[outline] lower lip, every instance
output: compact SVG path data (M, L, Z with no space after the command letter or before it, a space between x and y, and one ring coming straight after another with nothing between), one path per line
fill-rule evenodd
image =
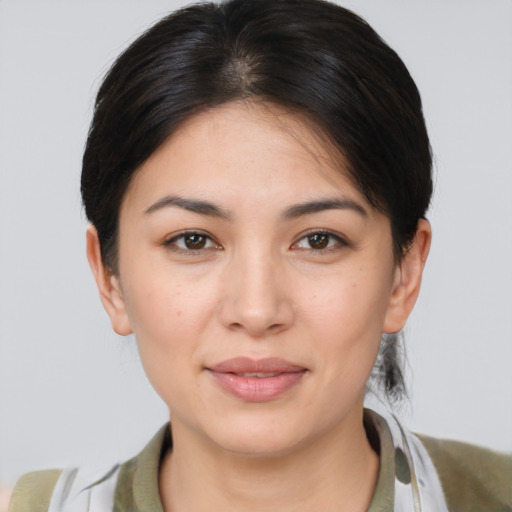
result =
M272 377L265 377L261 378L255 377L244 377L231 373L219 372L208 370L223 390L238 398L248 402L262 402L269 401L278 397L299 383L306 372L306 370L295 372L282 373Z

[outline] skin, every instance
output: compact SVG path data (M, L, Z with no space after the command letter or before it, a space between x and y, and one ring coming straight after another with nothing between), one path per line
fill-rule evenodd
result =
M346 176L344 160L337 157L300 118L271 105L235 102L192 117L157 150L136 173L123 200L120 213L119 272L115 276L102 264L95 227L88 228L88 257L113 328L122 336L134 332L147 376L171 411L174 448L163 460L159 481L163 506L167 512L219 510L338 510L341 502L347 511L367 510L376 484L379 459L367 440L362 422L364 387L376 358L382 332L396 332L404 326L418 293L431 236L428 222L420 221L414 244L399 266L394 262L389 218L372 208ZM248 402L223 391L206 368L239 355L253 358L280 357L307 370L298 384L270 401ZM199 213L175 204L176 198L212 202L224 216ZM292 216L289 210L299 204L336 199L344 205ZM196 232L196 238L183 237L183 231ZM200 249L190 250L191 242L199 243Z

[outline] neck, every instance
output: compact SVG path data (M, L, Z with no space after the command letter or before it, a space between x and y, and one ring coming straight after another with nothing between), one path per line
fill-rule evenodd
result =
M358 423L329 432L304 446L283 455L269 457L245 456L226 451L196 436L178 422L173 422L174 450L165 456L160 471L159 485L165 512L202 512L212 510L223 510L223 512L256 511L304 512L312 510L333 511L345 510L356 511L366 511L369 507L377 479L379 463L378 455L372 450L364 430L361 411Z

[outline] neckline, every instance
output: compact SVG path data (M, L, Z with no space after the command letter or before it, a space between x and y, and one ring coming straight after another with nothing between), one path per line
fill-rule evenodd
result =
M160 496L159 483L159 471L161 463L168 451L172 449L173 443L170 423L165 423L142 451L132 460L135 464L135 471L129 472L131 479L126 473L126 477L132 480L129 484L133 493L134 504L137 510L151 509L155 512L164 512ZM376 486L367 512L388 512L394 508L394 493L395 463L392 437L386 422L380 415L369 409L364 409L364 424L370 444L379 456L379 468ZM126 489L127 485L122 480L124 475L121 471L119 489ZM119 507L119 511L126 512L132 509ZM123 497L119 502L126 502Z

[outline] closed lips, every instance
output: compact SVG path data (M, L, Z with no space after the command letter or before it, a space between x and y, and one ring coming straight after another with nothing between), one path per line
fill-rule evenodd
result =
M235 375L242 377L251 378L253 377L258 378L265 378L274 377L281 374L279 373L281 372L273 372L269 373L261 372L245 372L243 373L236 373Z
M257 360L245 357L238 357L226 360L206 368L212 371L222 373L230 373L247 377L271 377L283 373L292 373L305 371L306 368L289 362L280 358L266 358Z
M240 357L224 361L207 369L223 391L245 402L264 402L275 399L300 383L307 370L306 368L292 364L285 360L278 358L269 358L258 360L254 360L244 357Z

